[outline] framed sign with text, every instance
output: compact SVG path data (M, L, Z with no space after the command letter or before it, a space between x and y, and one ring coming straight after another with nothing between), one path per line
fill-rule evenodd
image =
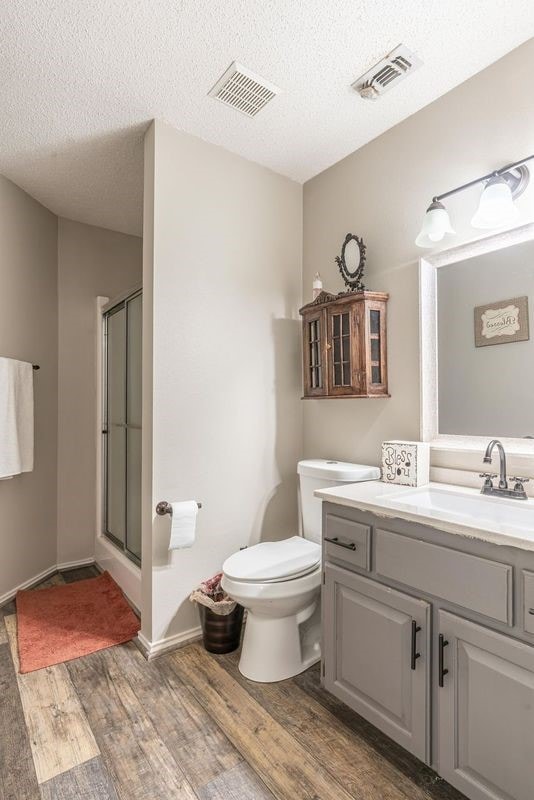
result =
M525 341L529 340L529 328L528 297L524 296L475 307L474 312L475 334L475 343L476 347Z

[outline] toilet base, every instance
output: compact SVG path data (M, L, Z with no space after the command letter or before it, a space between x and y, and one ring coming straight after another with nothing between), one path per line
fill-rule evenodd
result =
M256 682L267 683L289 679L305 670L321 659L320 640L320 603L318 599L300 613L280 618L275 618L258 615L248 611L239 668L244 677Z

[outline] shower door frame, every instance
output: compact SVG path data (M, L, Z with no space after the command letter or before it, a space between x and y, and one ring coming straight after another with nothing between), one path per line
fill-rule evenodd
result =
M127 547L128 533L127 525L128 521L127 505L128 501L128 440L127 431L129 426L139 429L139 426L130 426L125 422L125 447L124 484L125 488L124 499L125 507L124 511L125 537L123 542L108 529L108 460L109 438L108 411L108 391L109 387L108 368L108 320L114 310L118 311L122 308L127 308L127 304L135 298L143 295L143 288L141 284L119 295L111 300L101 309L102 319L102 380L101 413L101 451L102 455L101 476L101 532L124 556L140 568L141 564L141 559ZM128 388L128 327L126 314L125 335L125 370L124 374L125 388L125 419L127 419Z

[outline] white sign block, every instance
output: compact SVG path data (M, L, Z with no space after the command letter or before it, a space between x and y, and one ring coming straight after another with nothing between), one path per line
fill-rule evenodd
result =
M421 486L429 483L430 448L428 443L404 441L388 441L382 443L382 478L383 482L411 486Z

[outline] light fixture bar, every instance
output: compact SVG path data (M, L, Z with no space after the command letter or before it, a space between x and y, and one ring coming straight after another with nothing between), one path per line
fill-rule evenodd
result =
M493 177L504 174L522 165L528 161L534 159L534 155L530 155L516 162L514 162L500 169L478 178L432 198L433 202L437 202L478 184L489 180Z

